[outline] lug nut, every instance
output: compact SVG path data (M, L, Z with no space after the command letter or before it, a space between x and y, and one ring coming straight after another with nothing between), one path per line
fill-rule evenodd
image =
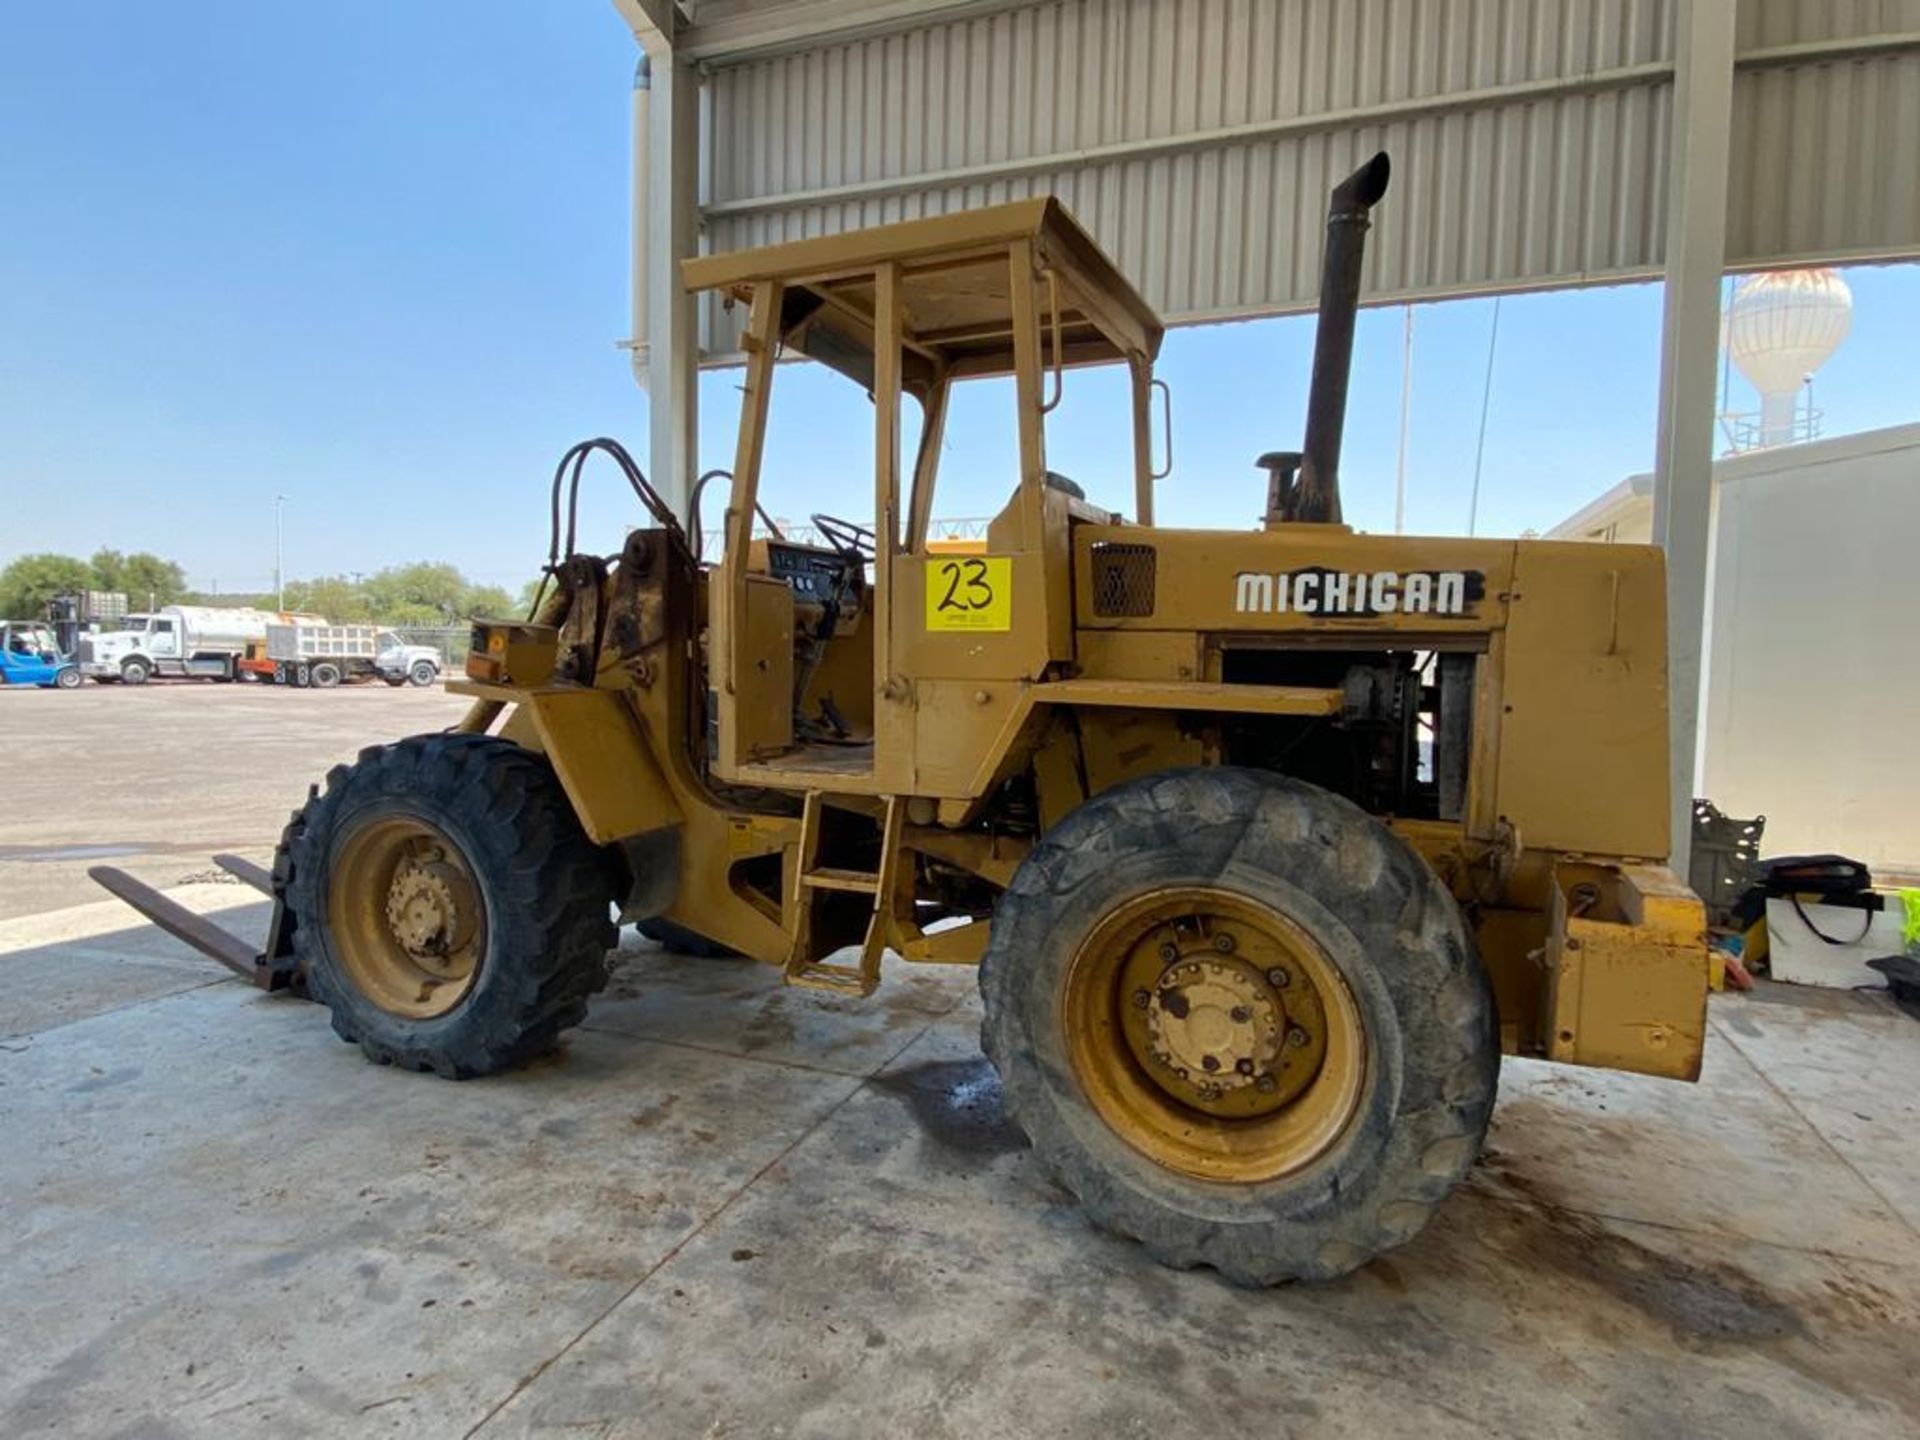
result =
M1145 988L1134 991L1132 998L1132 1002L1136 1009L1145 1009L1149 1007L1151 1000L1150 994Z
M1209 1054L1202 1057L1202 1067L1210 1073L1217 1071L1220 1067L1220 1062L1216 1056Z
M1290 982L1290 976L1284 968L1278 967L1273 967L1266 973L1266 979L1271 986L1277 989L1286 988Z
M1235 1023L1242 1024L1250 1023L1252 1017L1252 1012L1249 1006L1243 1005L1234 1006L1230 1013L1231 1018Z
M1308 1033L1302 1028L1296 1026L1289 1029L1286 1042L1292 1048L1301 1048L1310 1043Z
M1179 956L1178 947L1171 942L1163 942L1159 948L1160 959L1167 964L1171 964L1178 960Z
M1226 932L1222 932L1215 935L1213 939L1214 948L1219 952L1225 954L1232 954L1236 948L1237 943L1233 935Z
M1256 1081L1256 1089L1263 1094L1272 1094L1277 1088L1277 1082L1274 1076L1267 1074L1262 1074Z
M1249 1059L1244 1058L1236 1062L1236 1071L1243 1076L1250 1076L1253 1072L1253 1062Z

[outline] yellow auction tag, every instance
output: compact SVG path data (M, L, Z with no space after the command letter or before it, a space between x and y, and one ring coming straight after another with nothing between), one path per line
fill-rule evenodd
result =
M1004 632L1011 630L1012 557L976 556L954 556L930 559L926 569L926 628L929 632L976 631Z

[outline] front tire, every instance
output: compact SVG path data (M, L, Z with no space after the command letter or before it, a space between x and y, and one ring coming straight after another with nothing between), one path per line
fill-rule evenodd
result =
M423 660L414 663L408 674L409 682L416 687L423 688L432 685L438 677L438 668L431 663Z
M67 668L57 672L55 682L56 686L61 689L74 689L79 688L82 682L82 676L76 668Z
M1002 1077L1008 1114L1028 1133L1037 1154L1101 1225L1141 1240L1158 1261L1182 1268L1208 1264L1244 1286L1336 1277L1415 1235L1476 1158L1492 1113L1499 1048L1491 989L1456 902L1422 858L1386 827L1345 800L1303 782L1258 771L1220 768L1166 772L1099 794L1046 835L1022 864L996 913L981 970L984 1048Z
M607 953L617 942L608 865L585 835L556 777L544 759L495 737L435 735L367 749L353 766L338 766L289 828L292 876L286 894L295 919L294 948L312 996L329 1006L335 1031L377 1062L462 1080L510 1068L551 1049L561 1031L584 1019L589 996L605 987Z
M150 671L146 663L137 659L130 659L123 662L120 668L120 678L123 683L134 686L146 684L150 677Z

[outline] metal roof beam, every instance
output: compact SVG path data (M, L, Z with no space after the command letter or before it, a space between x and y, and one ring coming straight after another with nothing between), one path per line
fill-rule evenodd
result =
M721 62L796 50L922 26L926 24L1013 9L1032 0L693 0L690 23L680 41L688 57L704 62Z

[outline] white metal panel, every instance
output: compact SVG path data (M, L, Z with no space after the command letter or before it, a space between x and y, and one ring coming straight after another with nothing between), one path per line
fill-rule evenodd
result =
M1920 675L1910 663L1911 567L1906 540L1920 524L1920 426L1906 426L1743 455L1715 465L1717 493L1702 790L1730 815L1767 817L1766 848L1771 853L1844 852L1868 863L1882 882L1920 878L1920 774L1911 763L1911 718L1920 699Z
M1055 0L992 11L943 8L944 20L884 30L797 49L793 26L771 28L794 8L774 0L759 32L790 48L732 58L696 25L687 42L706 55L712 136L703 196L705 250L732 249L1050 192L1060 195L1169 320L1190 321L1299 310L1315 302L1324 196L1336 179L1377 147L1393 153L1398 175L1371 248L1365 294L1373 300L1589 283L1654 274L1662 262L1675 0ZM1898 138L1920 133L1920 0L1744 0L1738 35L1754 64L1738 77L1729 263L1740 266L1822 254L1875 255L1920 251L1920 178L1892 162ZM748 26L756 7L737 0L720 13L727 25ZM1822 48L1866 39L1859 52Z

